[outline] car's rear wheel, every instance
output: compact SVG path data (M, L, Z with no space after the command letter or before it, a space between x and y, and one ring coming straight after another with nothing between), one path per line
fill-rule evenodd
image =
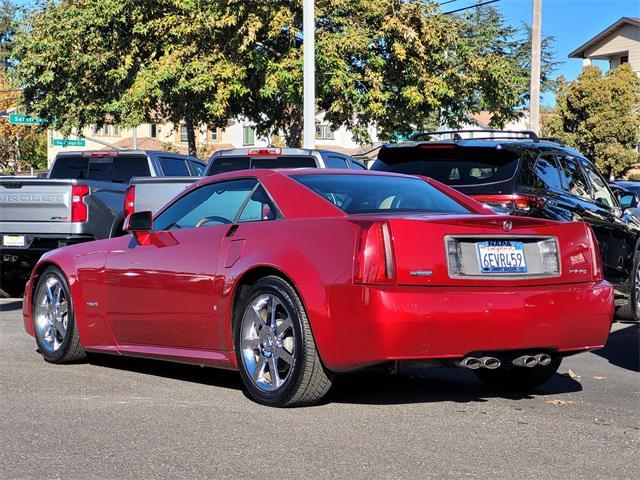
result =
M70 292L66 279L60 270L54 267L48 267L40 276L34 291L32 309L32 318L36 341L40 352L46 361L53 363L67 363L78 362L86 359L86 354L81 343L74 316Z
M234 342L241 375L246 390L250 397L263 404L281 407L301 406L316 403L328 392L332 384L330 375L324 368L319 357L304 306L296 292L286 281L276 276L268 276L258 281L247 290L239 301L234 320Z
M617 308L616 313L617 317L624 320L640 321L640 259L638 253L636 253L634 261L634 268L632 277L630 280L631 285L630 286L629 300L627 304Z
M550 380L557 371L562 361L561 357L553 357L551 361L548 365L539 365L532 367L518 367L506 365L494 370L485 369L481 368L474 371L479 378L485 383L490 386L509 389L520 390L527 390L541 385Z

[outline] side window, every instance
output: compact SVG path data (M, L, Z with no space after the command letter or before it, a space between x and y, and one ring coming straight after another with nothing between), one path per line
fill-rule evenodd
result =
M583 170L584 169L592 187L592 196L595 202L602 204L611 208L615 207L616 203L613 196L604 180L591 164L582 161Z
M132 177L146 177L150 176L149 163L147 157L142 155L115 156L112 165L113 169L112 174L112 181L118 183L128 183Z
M249 222L275 219L275 209L271 201L262 186L259 186L254 192L244 208L237 222Z
M238 213L258 182L254 179L242 179L208 184L190 192L176 201L154 219L154 231L159 231L173 229L180 229L233 223Z
M191 166L194 175L198 176L202 176L204 175L205 167L203 164L190 160L189 162Z
M569 156L562 156L558 158L561 168L564 180L564 189L577 196L590 199L589 188L576 158Z
M348 167L347 163L345 158L332 155L325 158L325 163L327 168L336 169L347 169Z
M162 156L160 159L160 163L165 176L189 176L189 171L185 160L183 159L171 157L166 157Z
M359 161L350 160L350 163L351 169L356 170L365 170L367 169L366 166L358 162Z
M553 155L539 157L536 162L534 168L534 172L542 187L562 189L560 173L554 157Z

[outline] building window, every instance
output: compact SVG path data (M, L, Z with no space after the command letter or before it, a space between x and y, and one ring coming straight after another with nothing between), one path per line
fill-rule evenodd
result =
M103 135L105 136L109 136L111 130L110 125L105 125L103 128Z
M180 142L185 143L189 142L188 141L188 136L187 127L185 126L181 126L180 129Z
M323 140L333 140L334 138L334 132L332 131L328 125L316 125L316 139Z
M155 124L150 124L150 137L153 138L157 138L157 125Z
M620 59L620 65L621 65L629 63L629 59L628 55L624 56L621 56Z
M216 128L210 128L210 135L211 141L215 141L214 142L218 141L219 137L218 136L218 129Z
M113 128L113 135L119 137L120 135L120 127L118 125L114 125Z
M94 136L98 135L100 130L96 124L92 124L91 127L91 134Z
M247 126L243 126L243 145L247 146L254 145L255 141L255 131L254 127Z

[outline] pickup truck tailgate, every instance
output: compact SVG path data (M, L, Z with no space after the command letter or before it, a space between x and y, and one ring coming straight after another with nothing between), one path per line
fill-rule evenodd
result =
M22 233L27 233L48 230L45 224L69 223L71 218L71 197L73 180L50 180L31 178L14 178L0 177L0 222L3 232L17 229Z

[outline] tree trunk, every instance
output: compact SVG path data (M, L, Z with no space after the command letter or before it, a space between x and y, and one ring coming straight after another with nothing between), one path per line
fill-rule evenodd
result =
M189 155L197 156L197 151L195 135L195 131L193 121L190 119L185 119L185 125L187 130L188 150Z
M294 109L290 119L288 128L283 132L286 144L285 147L302 147L303 123L303 117L301 109Z

